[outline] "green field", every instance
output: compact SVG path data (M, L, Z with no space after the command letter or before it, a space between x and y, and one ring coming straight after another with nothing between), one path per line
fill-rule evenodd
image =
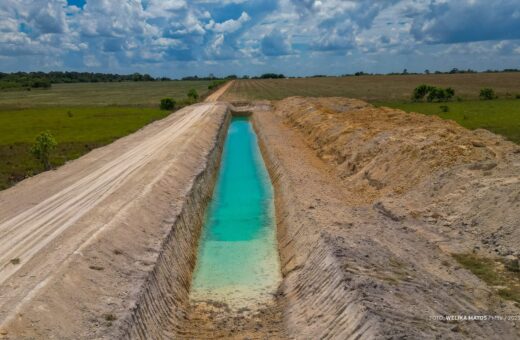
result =
M153 121L167 116L170 112L158 110L160 98L173 97L179 102L185 100L188 89L195 88L202 95L206 93L209 81L170 81L166 82L137 82L70 84L57 84L48 90L16 91L0 91L0 191L27 177L43 171L43 167L31 156L30 149L37 135L48 129L59 143L51 158L53 166L58 166L69 160L77 158L93 149L110 143L117 139L133 132Z
M508 100L478 101L448 102L450 103L401 103L397 102L381 103L377 103L378 105L396 108L409 112L417 112L432 115L437 115L445 119L453 120L465 127L469 129L475 129L482 128L504 136L510 140L520 144L520 100L514 99ZM450 112L442 112L441 106L447 106Z
M0 91L0 107L18 108L22 107L29 108L47 106L134 106L158 107L160 99L166 97L171 97L179 101L185 99L188 91L192 88L196 89L201 95L207 92L210 81L158 81L153 82L88 83L68 84L53 84L52 88L47 90L34 89L30 91L23 90L13 91Z
M379 106L386 106L401 109L405 111L439 115L443 118L454 120L463 126L470 129L483 128L502 135L515 142L520 144L520 99L516 99L520 92L520 73L483 73L479 74L447 74L435 75L375 76L312 78L255 80L240 80L235 82L224 98L228 100L278 100L292 96L325 97L345 97L361 99ZM448 103L414 103L410 100L413 89L421 84L426 84L442 87L452 87L456 90L455 100ZM491 101L479 101L480 88L490 87L495 90L500 99ZM448 105L449 112L442 112L440 105Z

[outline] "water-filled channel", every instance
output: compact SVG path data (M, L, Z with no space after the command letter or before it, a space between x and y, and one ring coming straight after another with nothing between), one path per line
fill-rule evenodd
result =
M232 307L242 307L270 299L276 290L280 279L280 267L276 243L273 194L273 188L259 149L256 135L248 118L234 117L230 125L223 152L221 164L212 200L208 207L199 247L196 267L192 284L191 299L195 301L208 300L227 303Z

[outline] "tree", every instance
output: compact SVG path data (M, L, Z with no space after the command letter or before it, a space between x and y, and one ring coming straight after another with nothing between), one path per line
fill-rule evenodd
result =
M449 87L445 89L446 99L447 100L451 100L455 95L455 90L453 88Z
M188 92L187 96L194 101L198 100L199 96L198 92L194 89L190 89Z
M497 97L494 90L491 88L482 88L480 92L480 99L483 100L492 100L497 98Z
M160 104L160 109L163 110L172 110L175 108L176 104L175 100L171 98L162 98Z
M430 92L433 87L425 84L422 84L414 89L412 96L412 98L414 101L418 101L424 99L425 96Z
M31 152L35 158L41 162L45 170L51 170L50 155L53 150L54 150L57 145L57 142L49 131L45 131L38 135L34 144L31 149Z

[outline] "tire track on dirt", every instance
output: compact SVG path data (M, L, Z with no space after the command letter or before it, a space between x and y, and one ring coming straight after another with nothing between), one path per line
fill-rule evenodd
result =
M120 188L143 167L150 162L167 147L188 131L211 109L214 105L202 105L193 108L172 124L127 152L107 163L80 180L29 209L15 216L0 223L0 285L24 266L11 263L15 259L26 263L51 242L112 193Z

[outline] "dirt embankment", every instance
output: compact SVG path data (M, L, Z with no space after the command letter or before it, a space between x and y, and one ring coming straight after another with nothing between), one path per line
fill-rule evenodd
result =
M485 284L460 266L451 256L450 252L505 250L506 254L518 250L519 188L518 182L519 164L518 147L485 131L470 132L454 124L437 118L386 109L378 109L360 101L344 99L316 99L290 98L275 104L273 112L254 114L253 119L275 187L279 245L284 281L281 290L286 331L294 338L340 339L361 337L460 338L493 338L514 339L519 336L518 324L510 321L464 322L447 322L433 319L442 315L491 315L520 314L513 304L504 302ZM498 246L487 246L490 236Z
M35 176L0 194L0 247L6 247L0 258L0 338L92 339L97 338L162 338L175 335L175 328L187 308L191 275L195 262L197 242L205 206L210 198L230 115L228 107L223 104L198 104L184 109L110 145L93 151L87 155L56 170ZM9 262L10 258L18 258L17 263Z
M520 257L520 146L505 140L501 137L484 130L470 131L452 122L435 117L376 107L361 101L345 99L312 99L293 98L277 103L278 112L293 126L304 133L307 143L316 151L318 156L336 169L353 203L368 203L398 219L404 216L422 225L428 225L427 230L437 234L453 252L484 248L501 256L512 255Z

